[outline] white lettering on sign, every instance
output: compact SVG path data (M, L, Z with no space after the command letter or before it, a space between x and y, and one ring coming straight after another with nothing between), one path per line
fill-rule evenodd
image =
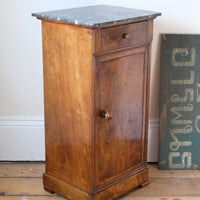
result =
M195 122L195 128L198 133L200 133L200 129L198 123L198 122L200 119L200 115L198 115L197 117L196 115Z
M177 85L194 84L192 83L194 83L194 79L195 75L194 71L190 71L190 78L189 79L185 79L181 80L183 79L179 80L172 80L171 83Z
M185 95L183 97L179 97L179 95L177 94L172 95L170 99L172 103L173 102L185 102L189 101L190 102L194 100L194 89L189 88L185 88L187 89L184 89Z
M191 168L192 164L192 156L191 152L185 152L181 155L183 156L180 155L180 152L170 152L169 155L169 168L173 169L178 168L176 169L181 169L186 167L187 168ZM173 160L175 158L180 158L180 156L181 156L181 163L174 163Z
M200 84L198 82L197 84L197 102L200 102L200 93L199 95L200 91Z
M177 138L176 134L185 134L192 133L193 130L191 125L188 125L183 128L171 129L170 130L170 134L174 141L170 142L170 148L172 151L176 151L182 146L192 146L192 142L190 141L179 141L178 136Z
M193 110L193 106L192 104L188 104L185 106L181 106L183 105L175 107L171 107L170 110L172 113L176 114L176 117L175 117L171 120L172 124L192 124L192 120L184 120L180 119L183 115L184 114L179 112L189 112Z
M186 61L186 56L190 55L189 54L189 52L188 48L174 48L172 51L172 65L176 67L185 67L194 66L195 62L195 49L193 48L191 48L191 53L190 60L188 61ZM179 60L177 63L176 59L176 55L179 54L183 57L180 62Z
M174 105L169 109L171 113L170 118L171 116L171 121L169 133L170 133L171 141L169 145L170 150L168 159L169 163L169 168L176 169L191 168L192 164L192 153L187 150L183 152L184 149L180 147L187 147L192 146L192 142L189 137L183 137L182 135L190 134L196 129L200 134L200 126L198 126L200 118L200 115L196 116L195 123L195 128L193 122L194 120L190 117L189 119L185 119L185 114L194 110L194 104L193 106L194 98L194 89L189 86L194 86L195 80L195 71L191 69L195 64L195 49L192 47L189 55L189 48L174 48L172 51L172 66L177 67L190 67L190 71L188 73L186 77L181 77L181 79L171 80L171 84L173 88L183 85L180 89L185 93L171 95L170 100ZM200 84L197 82L197 102L200 102Z

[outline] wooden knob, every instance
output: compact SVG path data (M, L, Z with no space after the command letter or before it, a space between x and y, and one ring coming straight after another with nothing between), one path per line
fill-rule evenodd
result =
M106 118L104 119L108 121L112 119L112 114L109 112L102 111L100 114L101 117L104 118Z
M122 36L122 38L127 39L129 38L129 34L127 33L123 33Z

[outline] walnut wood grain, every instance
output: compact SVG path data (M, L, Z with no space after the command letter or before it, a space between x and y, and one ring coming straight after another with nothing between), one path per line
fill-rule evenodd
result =
M92 143L93 121L93 111L92 82L92 54L91 54L93 47L91 30L68 25L52 23L44 20L42 25L43 33L43 52L44 74L44 95L45 117L46 160L46 169L47 173L68 182L89 192L91 192L93 187L93 167L92 155L93 147Z
M46 171L44 175L44 186L46 190L57 193L73 200L79 199L83 200L92 199L98 200L103 199L113 199L142 184L148 180L148 172L146 163L147 155L147 138L149 98L150 70L150 44L152 39L153 21L150 19L141 22L92 29L81 26L71 25L67 23L61 23L50 20L42 20L43 40L44 89L45 123L46 158ZM112 119L108 121L100 117L100 114L103 110L112 114Z
M77 188L70 184L63 181L62 180L50 175L46 174L44 174L43 177L44 182L44 186L46 189L47 190L55 192L71 200L88 200L92 199L90 194L82 190Z
M113 58L104 62L99 64L100 72L100 110L109 110L113 116L112 120L106 121L101 118L99 124L98 143L97 156L98 162L97 166L98 170L97 176L99 185L104 184L105 182L115 178L142 165L143 164L142 155L145 150L141 148L144 141L143 134L143 119L145 115L143 111L143 85L145 77L144 74L145 64L144 66L145 52L142 52L137 54L133 54L125 57L122 52L121 57Z
M102 191L96 194L90 194L71 185L65 182L50 175L46 174L44 174L44 186L47 190L56 192L57 193L71 200L104 200L104 199L108 200L112 200L116 198L137 187L148 180L148 170L146 169L141 172L126 179L110 187L109 187Z
M118 197L136 188L144 182L146 182L148 179L148 171L147 169L143 171L118 183L119 184L116 184L99 193L92 198L92 200L104 200L102 199L111 200L115 199Z
M143 22L130 24L128 25L121 25L113 27L107 28L102 29L102 40L101 38L102 44L102 51L104 51L121 48L123 47L136 45L145 43L147 40L147 34L148 22L146 21Z

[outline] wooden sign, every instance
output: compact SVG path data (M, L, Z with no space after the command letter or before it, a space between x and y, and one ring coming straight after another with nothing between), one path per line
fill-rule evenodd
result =
M160 102L160 127L159 150L159 163L160 169L200 169L200 35L185 35L163 34L161 44L161 79Z

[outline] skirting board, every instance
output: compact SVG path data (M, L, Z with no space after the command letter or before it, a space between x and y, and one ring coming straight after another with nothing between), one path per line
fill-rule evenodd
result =
M158 145L159 129L159 120L157 119L152 119L154 120L149 120L148 137L148 148L147 161L150 162L158 162Z
M6 118L0 117L0 161L44 161L45 159L44 125L44 121L42 117L24 117ZM149 125L149 131L148 154L148 162L158 162L158 142L159 124L159 120L150 120Z
M38 117L30 118L25 117L21 118L17 117L13 118L4 118L0 117L0 161L41 161L45 160L44 129L44 122L43 118Z

